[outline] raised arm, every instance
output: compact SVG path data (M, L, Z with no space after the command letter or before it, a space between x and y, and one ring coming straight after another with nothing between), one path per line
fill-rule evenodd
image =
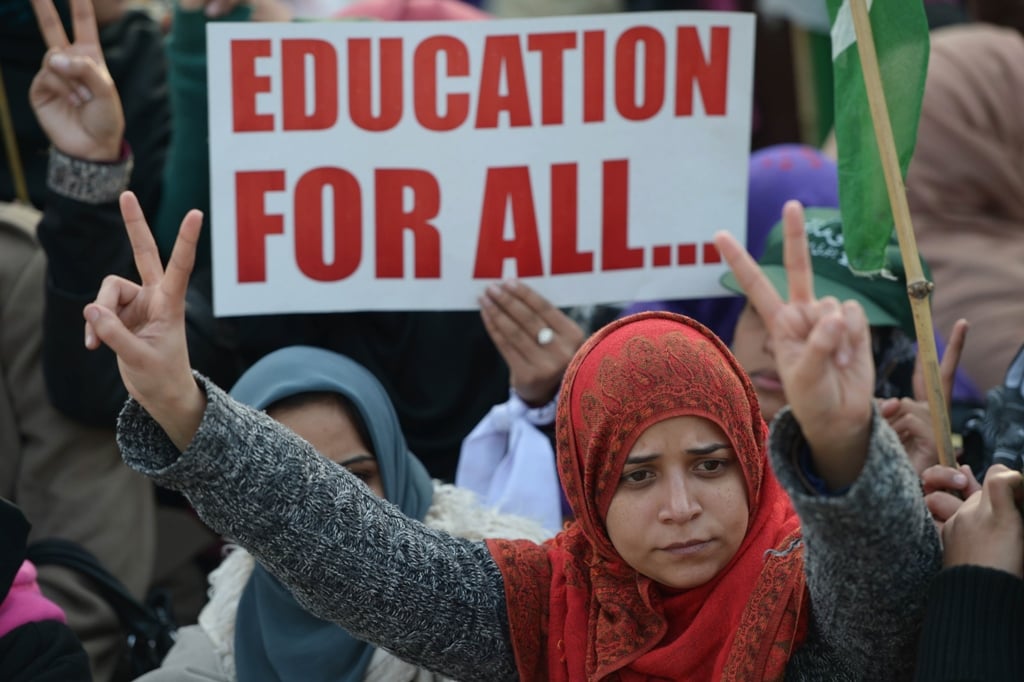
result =
M508 630L502 576L484 544L453 538L405 517L394 506L376 497L350 473L317 454L310 445L265 415L236 403L211 383L191 373L185 340L184 299L201 223L199 211L190 212L183 222L165 273L154 242L133 194L126 193L120 201L142 284L116 277L107 278L96 301L86 307L85 340L90 349L103 343L114 349L123 381L133 398L119 420L118 436L125 462L162 485L183 492L209 527L237 541L294 592L306 609L416 664L462 680L515 680L516 674Z
M754 305L765 319L789 405L772 424L771 445L772 467L791 498L801 520L808 591L810 595L812 619L807 639L793 659L805 680L829 679L843 669L854 679L910 679L927 586L941 564L938 538L923 501L918 479L896 435L873 406L874 373L868 323L858 303L815 298L801 206L792 201L784 208L784 254L790 296L785 304L754 263L730 237L719 237L716 241Z
M811 451L814 467L830 489L837 490L850 485L857 477L867 456L873 409L874 370L869 329L863 309L856 301L840 302L832 297L817 299L814 292L812 268L807 243L802 205L792 200L784 206L784 257L789 289L789 301L785 303L755 261L732 236L724 232L716 235L715 241L751 303L765 321L787 399Z

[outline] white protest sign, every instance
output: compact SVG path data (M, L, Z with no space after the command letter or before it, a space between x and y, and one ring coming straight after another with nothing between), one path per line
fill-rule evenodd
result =
M724 269L709 237L722 228L744 239L752 86L754 16L746 13L660 12L476 22L359 22L212 24L208 27L214 298L216 315L363 310L473 309L486 284L502 278L520 277L558 306L653 298L692 298L725 293L716 281Z

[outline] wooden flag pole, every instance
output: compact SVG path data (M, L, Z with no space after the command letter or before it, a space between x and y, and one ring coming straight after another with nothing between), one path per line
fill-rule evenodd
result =
M25 177L19 155L10 108L2 75L0 70L0 131L2 135L5 149L17 198L26 205L31 205Z
M956 461L952 444L948 402L944 395L940 375L939 364L928 297L934 285L925 279L919 257L880 73L868 11L864 0L849 0L866 90L895 225L900 250L907 278L907 289L911 304L932 425L933 433L941 465L956 467Z

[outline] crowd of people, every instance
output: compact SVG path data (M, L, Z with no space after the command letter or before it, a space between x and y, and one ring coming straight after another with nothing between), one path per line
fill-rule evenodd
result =
M487 285L474 311L390 311L215 317L211 311L210 194L206 29L211 22L343 19L476 21L543 11L544 3L447 0L175 0L163 15L116 0L15 0L0 5L0 116L5 132L0 182L0 511L0 678L13 680L186 681L399 680L1024 680L1024 476L1003 464L940 465L899 246L886 250L888 278L859 278L846 267L833 152L793 142L757 149L750 155L746 244L721 231L713 240L728 267L722 298L616 302L600 311L558 308L523 281ZM951 25L934 29L918 142L906 185L926 276L937 284L932 300L943 390L955 429L996 399L1024 435L1024 379L1007 370L1024 341L1024 123L1014 105L1024 94L1024 12L1012 2L924 3ZM75 566L51 561L42 549L53 538L74 543L148 613L162 602L172 613L173 647L142 660L123 608ZM751 10L746 1L601 2L568 3L562 12L674 9ZM1005 410L1003 387L1020 393L1020 410Z

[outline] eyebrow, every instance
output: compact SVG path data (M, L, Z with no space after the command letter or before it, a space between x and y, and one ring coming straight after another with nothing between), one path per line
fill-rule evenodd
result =
M340 462L339 464L344 467L348 467L348 466L366 461L374 462L375 458L370 455L366 454L362 454L353 457L347 460Z
M722 449L731 449L731 445L724 443L716 443L718 442L698 447L685 449L685 452L690 455L699 456L711 454ZM625 461L625 465L640 464L648 463L657 459L661 456L661 452L652 454L631 456Z

